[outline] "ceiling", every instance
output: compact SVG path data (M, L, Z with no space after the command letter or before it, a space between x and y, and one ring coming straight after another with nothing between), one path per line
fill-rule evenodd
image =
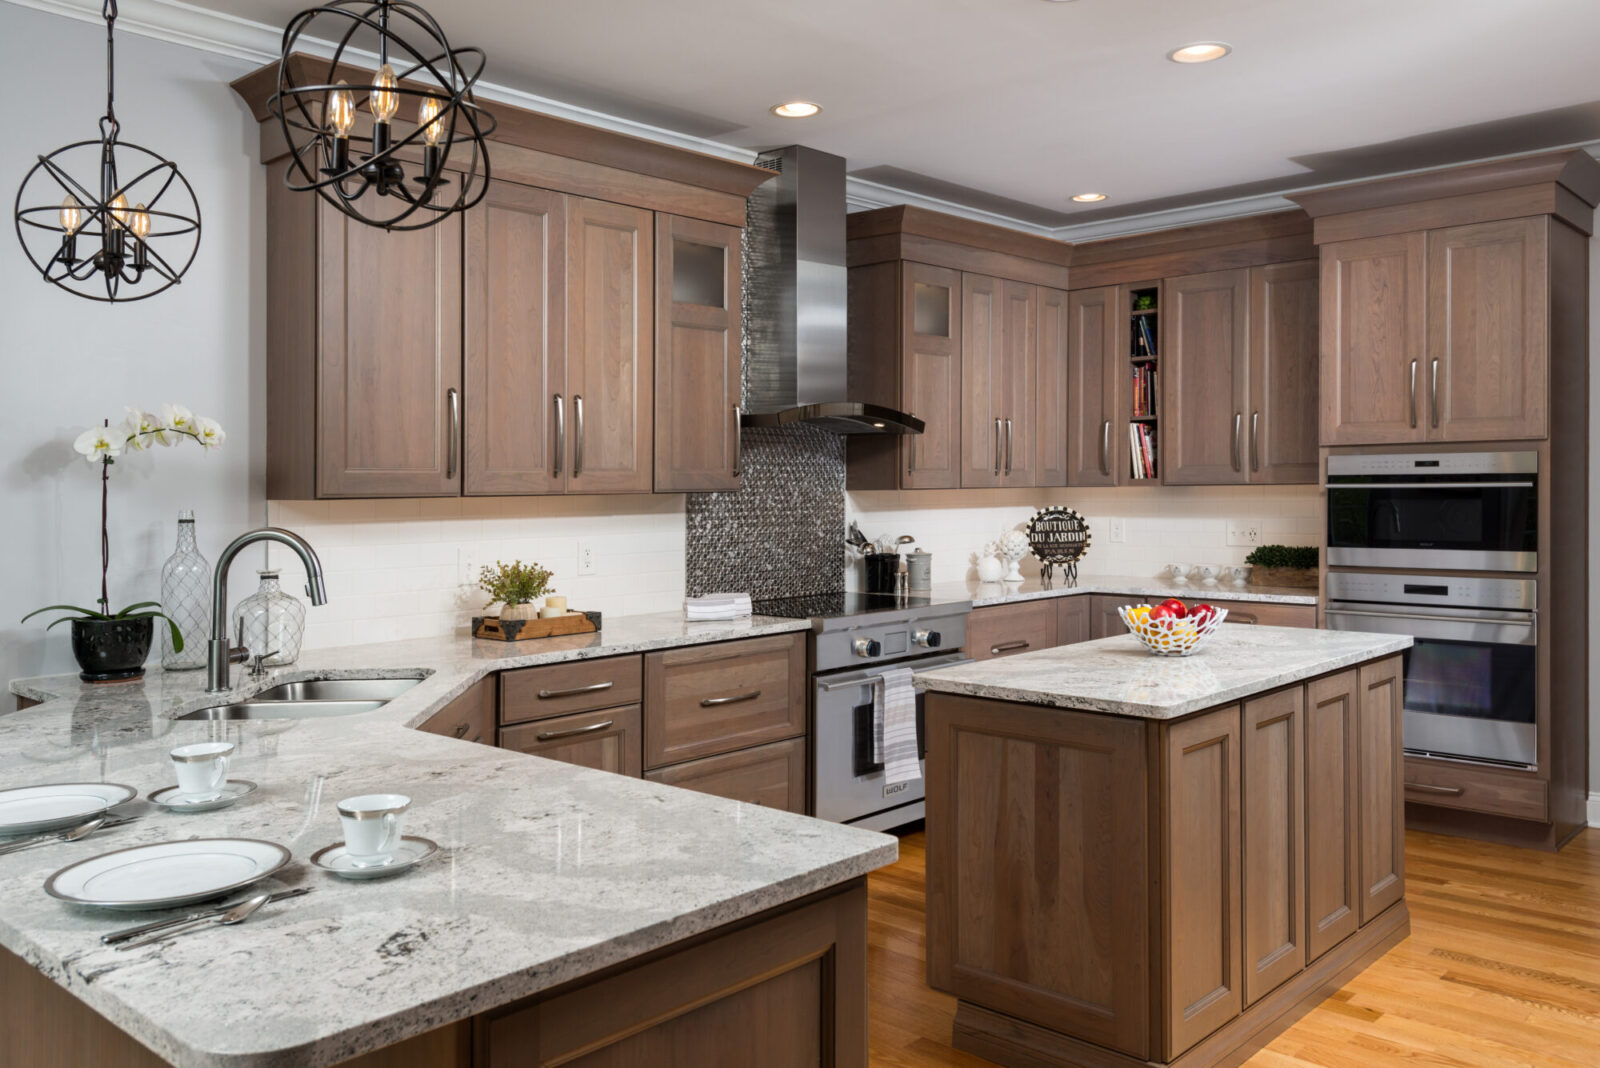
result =
M799 142L846 157L855 177L986 211L1040 230L1560 145L1600 141L1600 81L1595 78L1595 43L1600 40L1600 2L1589 0L811 0L800 3L750 0L424 0L454 43L485 48L490 82L745 149ZM301 0L189 0L203 7L279 26L306 4ZM1212 64L1179 66L1164 57L1174 47L1197 40L1228 41L1234 53ZM796 98L817 101L825 110L810 120L779 120L767 108ZM1101 205L1074 205L1069 196L1089 190L1109 194Z

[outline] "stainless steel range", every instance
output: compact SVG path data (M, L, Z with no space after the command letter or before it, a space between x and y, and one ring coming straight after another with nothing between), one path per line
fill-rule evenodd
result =
M931 669L968 661L962 652L971 600L937 601L927 596L851 593L830 594L756 602L756 614L808 619L813 623L809 651L813 753L811 773L813 814L820 818L883 831L924 817L924 781L886 784L883 765L873 760L873 712L875 692L886 669L904 667ZM922 737L922 698L916 703L919 749Z

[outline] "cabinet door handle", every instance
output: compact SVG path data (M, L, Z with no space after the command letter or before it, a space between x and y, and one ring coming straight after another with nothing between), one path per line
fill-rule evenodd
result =
M1012 472L1013 462L1013 424L1011 419L1007 418L1004 422L1005 428L1005 475L1010 476Z
M542 732L536 735L536 740L541 742L575 736L599 731L613 726L614 721L609 719L592 724L558 731Z
M1255 472L1260 472L1259 437L1259 411L1252 411L1250 436L1251 470Z
M1030 648L1030 642L1023 640L1016 640L991 646L991 655L998 655L1006 652Z
M454 387L447 390L447 399L449 422L449 433L447 447L447 479L455 478L458 470L461 433L461 415L459 393Z
M1231 459L1234 472L1240 472L1242 463L1241 450L1242 413L1236 411L1234 421Z
M1411 428L1417 428L1416 383L1416 377L1418 361L1414 359L1410 361L1409 396L1409 423Z
M539 690L536 697L541 700L554 699L604 691L614 687L614 681L605 681L592 684L559 690Z
M563 396L557 392L554 396L554 406L555 424L554 437L555 447L554 452L553 477L561 477L565 463L565 410Z
M1457 787L1444 787L1426 784L1407 782L1404 784L1405 790L1445 796L1462 796L1465 788Z
M738 478L742 476L742 407L736 404L733 408L734 436L734 449L732 471L733 477Z
M1111 420L1105 420L1103 426L1100 454L1100 465L1103 476L1107 477L1111 475L1109 452L1111 425Z
M1431 361L1430 404L1430 421L1432 428L1439 428L1438 396L1438 380L1439 360L1436 358Z
M575 425L574 432L575 440L573 469L572 474L575 479L583 474L584 456L584 410L582 396L575 394L573 400Z
M1227 617L1227 621L1251 625L1255 625L1259 623L1259 619L1256 615L1244 612L1230 611Z
M701 707L709 708L744 702L759 698L763 692L759 689L754 690L731 696L702 699L699 703Z
M469 722L463 722L456 727L453 733L454 738L460 738L465 735L470 726Z
M995 418L994 425L993 456L994 460L993 474L997 477L1001 475L1002 469L1002 441L1003 419Z

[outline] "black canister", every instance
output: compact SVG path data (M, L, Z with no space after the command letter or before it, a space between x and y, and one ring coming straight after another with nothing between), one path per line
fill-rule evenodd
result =
M866 592L894 594L896 586L896 576L900 568L901 559L899 553L875 553L864 557L866 573Z

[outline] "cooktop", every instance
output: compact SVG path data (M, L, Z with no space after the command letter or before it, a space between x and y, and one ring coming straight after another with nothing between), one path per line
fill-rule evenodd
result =
M828 619L926 607L933 608L969 603L951 599L936 600L926 593L893 594L835 591L802 596L754 601L752 608L755 614L794 619Z

